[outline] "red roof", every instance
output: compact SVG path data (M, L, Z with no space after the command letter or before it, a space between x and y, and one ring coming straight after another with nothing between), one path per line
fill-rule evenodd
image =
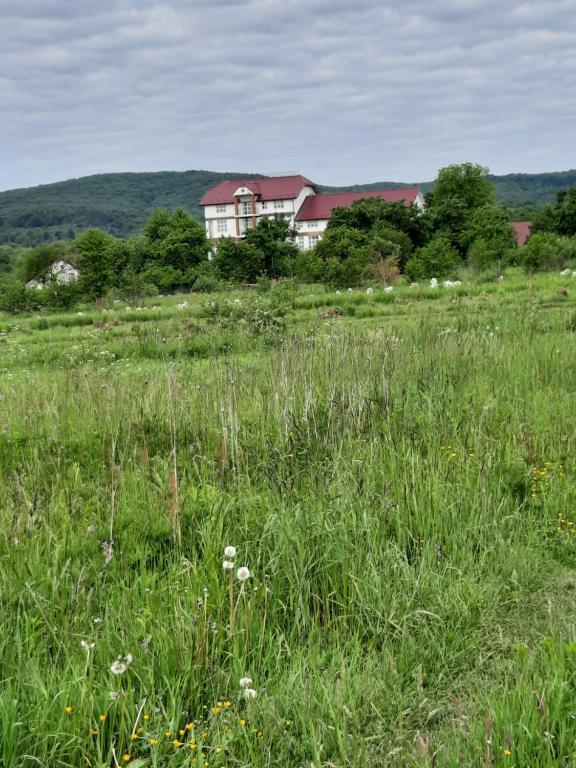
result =
M531 233L532 221L518 221L516 222L510 222L510 226L511 226L515 234L517 245L520 246L524 245L527 241Z
M402 202L407 206L414 203L420 191L420 187L374 190L359 192L350 192L331 194L322 194L308 197L304 203L296 217L296 221L328 220L333 210L339 207L350 207L355 201L368 198L378 198L388 202Z
M233 193L240 187L247 187L262 201L290 199L297 198L303 187L307 185L315 188L314 183L300 175L278 177L268 177L261 179L239 179L223 181L207 191L200 202L201 206L234 203Z

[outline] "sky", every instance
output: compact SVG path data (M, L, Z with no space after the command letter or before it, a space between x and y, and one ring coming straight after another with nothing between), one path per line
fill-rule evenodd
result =
M576 167L576 0L403 0L62 0L0 0L0 189L23 187L97 173L202 169L226 172L301 173L318 183L338 185L384 181L422 181L433 179L440 167L467 160L489 166L493 173L556 171Z

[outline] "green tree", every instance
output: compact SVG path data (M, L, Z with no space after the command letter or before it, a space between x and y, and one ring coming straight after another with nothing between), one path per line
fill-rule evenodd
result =
M116 270L116 266L113 261L116 243L114 237L98 229L90 229L78 237L74 242L75 249L77 254L77 264L80 271L79 286L81 294L91 298L97 298L103 296L114 283L114 277Z
M549 205L544 207L535 218L532 229L533 233L544 232L548 232L566 236L572 236L576 235L576 184L569 189L558 192L555 205L553 206Z
M272 278L286 276L293 273L295 259L298 254L298 249L294 243L294 239L296 234L285 217L276 215L274 218L265 218L259 221L256 227L248 231L245 238L245 242L257 250L261 255L262 262L261 273Z
M336 208L331 215L328 228L338 228L343 226L367 233L375 233L378 229L387 231L394 230L404 233L410 240L414 248L425 244L429 238L429 221L416 205L407 206L401 202L390 203L378 198L366 198L355 201L350 207Z
M263 254L256 246L245 241L238 241L223 237L219 242L214 261L218 275L225 281L238 282L254 282L263 272Z
M450 238L446 233L439 233L425 246L416 250L406 265L406 273L408 277L415 280L420 279L451 277L455 274L461 262L458 252L452 245Z
M498 262L509 263L513 254L516 250L516 241L514 233L503 210L496 205L488 204L475 209L470 216L467 223L460 236L460 242L466 251L469 265L480 271Z
M147 222L143 232L146 261L152 261L163 266L169 266L183 272L207 259L210 248L206 236L204 227L189 214L180 208L172 212L161 210L155 211Z
M488 169L482 166L471 163L465 163L458 165L451 165L440 170L434 185L433 191L429 197L429 217L434 231L443 233L449 237L452 244L464 257L467 247L464 234L468 227L474 211L482 207L495 205L495 197L494 188L487 177Z

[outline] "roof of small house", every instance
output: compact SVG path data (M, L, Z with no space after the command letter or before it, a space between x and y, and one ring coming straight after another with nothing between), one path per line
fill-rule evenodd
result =
M524 245L527 241L531 233L532 221L515 221L509 223L515 233L517 245L520 246Z
M293 175L278 177L268 177L260 179L237 179L223 181L207 191L200 202L201 206L234 203L234 192L240 187L246 187L252 191L259 200L264 201L291 199L297 198L304 186L310 186L316 189L315 184L301 175Z
M331 194L324 194L308 197L302 206L296 217L296 221L328 220L333 210L339 207L349 207L358 200L369 198L378 198L387 202L402 202L407 206L414 203L420 192L420 187L409 187L407 188L372 190L359 192L350 192Z

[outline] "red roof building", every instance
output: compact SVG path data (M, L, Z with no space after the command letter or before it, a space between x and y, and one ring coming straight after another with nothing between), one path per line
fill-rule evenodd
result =
M256 200L267 201L296 199L305 186L310 186L316 193L316 188L313 182L300 175L272 177L254 180L255 179L244 180L240 179L223 181L207 191L200 202L201 206L225 204L234 202L235 194L240 188L247 189L255 196Z
M517 245L520 246L524 245L527 241L531 233L532 221L517 221L515 222L510 222L510 225L514 232L516 239Z
M350 192L334 194L319 194L316 185L304 176L298 175L256 179L239 179L223 181L206 192L200 203L204 210L206 232L209 239L217 243L222 237L241 238L262 219L282 215L298 233L297 244L303 251L312 248L321 238L334 208L351 206L355 201L367 198L378 198L388 202L402 202L407 206L415 204L423 211L424 199L418 187Z
M323 194L307 198L296 217L296 221L329 220L333 209L340 207L349 207L358 200L369 198L378 198L387 202L402 202L407 206L417 204L420 199L422 207L424 202L419 187L375 190L356 192L348 192L332 194Z

